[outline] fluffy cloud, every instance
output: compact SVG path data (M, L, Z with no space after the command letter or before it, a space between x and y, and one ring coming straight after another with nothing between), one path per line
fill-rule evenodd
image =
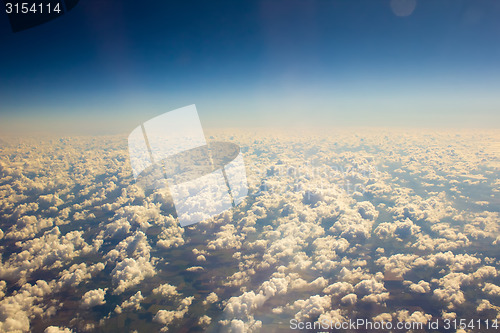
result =
M160 295L165 298L176 297L180 295L178 292L176 287L167 283L165 284L159 285L158 287L154 288L152 292L157 295Z
M349 240L364 240L370 238L373 224L373 219L367 219L363 218L361 214L357 211L353 210L346 210L341 216L338 221L334 223L330 230L332 232L340 235L340 236Z
M44 307L37 304L42 301L44 297L52 292L54 287L43 280L38 280L34 285L28 284L24 284L19 291L8 297L3 298L0 302L0 332L28 332L30 329L30 318L36 315L42 315L44 311Z
M489 295L494 296L500 296L500 287L494 284L490 283L485 283L485 285L482 291Z
M201 266L194 266L187 268L186 271L193 272L197 272L202 271L205 269Z
M357 298L358 299L356 294L349 294L341 298L341 303L345 305L353 305L357 302Z
M111 274L113 282L116 286L113 293L117 294L121 294L126 290L138 284L146 278L153 276L156 274L155 270L153 266L150 262L143 258L135 259L131 258L127 258L117 264L113 270Z
M257 294L253 291L249 291L251 292L246 292L240 296L230 298L226 305L224 309L224 313L229 317L247 317L251 316L252 312L256 309L264 304L267 299L263 292L257 293Z
M52 326L48 326L44 331L44 333L72 333L73 331L71 329L67 328Z
M329 235L325 237L320 237L313 241L314 251L315 268L325 272L330 271L336 268L338 264L334 261L338 257L337 253L343 253L348 249L350 244L346 239L342 238L336 238Z
M324 293L339 297L353 292L354 288L350 283L346 282L337 282L331 285L330 285L323 290Z
M99 263L89 266L83 262L79 264L74 264L68 269L60 273L60 278L58 282L58 287L76 287L82 282L90 279L92 276L101 271L105 268L105 264Z
M420 227L414 224L409 218L404 221L398 221L390 223L380 223L374 231L375 235L382 239L386 239L393 238L397 239L401 241L405 240L414 235L418 234L420 231Z
M395 312L395 317L401 322L408 322L421 323L425 325L432 317L433 316L420 311L416 311L410 314L408 310L401 310L396 313Z
M164 332L168 331L168 327L174 320L183 318L187 313L192 302L194 297L190 296L182 300L176 310L159 310L156 314L153 319L155 321L165 326L160 331Z
M402 220L409 218L413 220L424 220L431 223L435 223L438 222L446 217L452 217L456 212L456 211L448 200L444 191L437 194L426 199L424 199L417 195L403 195L395 198L395 206L389 209L391 210L397 219Z
M32 238L38 233L44 229L51 227L55 224L52 219L44 218L37 218L36 216L32 216L24 215L18 219L16 224L13 226L5 236L6 238L15 239L25 239Z
M132 227L131 226L129 222L126 218L121 218L107 224L103 233L103 237L116 237L118 238L123 237L129 233Z
M493 205L487 190L494 194L499 182L486 146L456 133L440 134L384 133L336 134L334 142L328 137L273 134L269 139L252 134L241 139L232 132L221 137L227 140L242 140L251 192L264 183L269 186L230 211L188 228L181 228L172 214L173 208L167 189L143 190L133 184L123 138L63 139L36 148L23 142L4 149L0 159L0 217L5 234L0 245L4 249L0 272L0 331L27 331L48 325L50 317L62 306L66 314L87 311L62 298L70 288L84 288L97 283L115 294L126 293L126 297L116 296L102 298L122 310L137 311L146 297L149 305L144 310L163 308L152 315L165 330L175 324L235 332L268 331L271 324L258 320L270 310L284 318L347 320L364 308L367 302L378 302L373 318L384 320L426 321L430 317L421 310L413 312L384 303L389 294L384 288L383 278L406 278L408 291L457 312L442 315L464 317L464 304L477 306L478 311L494 311L494 298L499 294L496 280L498 263L488 246L499 244L498 213L485 211ZM181 294L199 284L181 283L185 267L203 264L203 275L214 277L203 282L202 297L182 306ZM76 319L67 324L76 331L92 331L99 327L107 328L109 317L98 318L96 313L91 323ZM197 309L202 305L211 315L194 320L186 315L191 304ZM359 185L354 193L341 184L347 179ZM380 171L364 173L359 168L376 164ZM35 281L41 276L55 279L47 282L47 288ZM478 301L474 294L493 299ZM110 313L121 320L125 314ZM30 147L30 156L25 156L25 147ZM165 277L179 287L165 283ZM150 283L157 284L150 295Z
M409 288L412 292L417 293L426 294L424 293L429 293L431 290L430 284L429 283L422 280L419 281L419 282L415 284L410 282Z
M66 262L83 253L88 253L95 250L92 246L88 245L82 237L83 232L79 231L73 231L63 235L57 226L49 231L45 232L43 236L17 244L21 248L21 252L12 254L7 261L0 264L0 277L15 277L19 276L24 277L38 269L51 269L60 267Z
M198 319L198 325L205 327L209 325L211 325L210 324L212 320L209 316L205 315L204 315Z
M106 256L110 261L122 260L126 258L145 259L143 260L149 261L150 257L151 246L149 244L146 236L143 232L139 231L134 234L128 237L119 243L114 249L109 252Z
M116 312L121 312L121 310L126 309L132 309L137 311L141 309L141 305L140 304L144 299L140 290L137 293L132 296L127 300L123 302L120 306L115 309Z
M229 224L221 227L221 231L215 234L215 239L208 243L208 248L212 250L219 249L230 249L228 248L239 249L241 246L241 241L244 237L238 234L236 229L233 224Z
M331 323L344 322L347 320L347 314L344 310L344 313L341 309L338 309L329 311L323 313L319 316L318 321L323 322Z
M362 296L361 301L368 302L379 303L383 302L389 298L389 294L386 290L384 284L376 278L372 278L370 279L362 280L354 286L354 289L357 294Z
M219 298L215 292L211 292L203 302L204 305L209 304L217 302L219 299Z
M84 294L81 301L82 306L88 308L100 305L104 305L106 303L105 300L105 296L107 289L107 288L103 289L99 288L98 289L92 290L89 291Z
M436 298L444 302L450 310L451 309L465 302L465 296L461 289L462 285L469 285L472 283L479 283L485 279L495 277L497 276L497 272L492 266L484 266L469 274L452 272L440 279L435 281L439 284L439 288L435 289L433 293ZM494 285L488 283L483 287L487 289L483 292L491 292L495 290Z
M328 296L322 296L316 295L304 300L299 300L295 301L291 307L290 306L291 310L300 310L295 314L294 318L300 321L304 321L310 318L321 315L323 313L331 307L331 298Z

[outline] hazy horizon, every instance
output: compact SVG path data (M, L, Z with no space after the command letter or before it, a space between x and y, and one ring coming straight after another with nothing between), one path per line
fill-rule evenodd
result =
M16 130L22 133L40 129L48 132L71 128L100 133L126 132L148 118L187 105L196 104L205 127L254 127L306 125L444 127L499 127L500 121L500 21L500 4L496 1L452 1L426 2L414 0L370 1L307 1L289 0L285 5L277 1L222 2L217 7L198 0L191 4L157 3L155 9L138 8L134 2L81 3L67 14L46 24L17 33L11 33L5 15L0 17L0 43L5 49L0 55L0 131ZM103 16L106 11L114 13L111 17Z

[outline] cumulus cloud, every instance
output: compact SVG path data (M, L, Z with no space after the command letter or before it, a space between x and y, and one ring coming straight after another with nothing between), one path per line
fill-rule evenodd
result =
M300 310L295 314L294 318L300 321L304 321L308 319L313 317L318 316L327 311L331 306L331 298L328 296L322 296L316 295L304 300L297 300L290 306L291 310Z
M347 314L344 310L344 312L340 309L335 309L337 310L333 310L322 313L317 320L323 323L325 322L330 323L341 323L347 321Z
M145 278L154 276L156 273L154 267L150 262L143 258L136 259L130 258L126 258L118 263L112 271L111 275L113 281L116 286L113 292L115 294L121 294L126 290L142 282Z
M137 231L135 234L128 237L119 243L114 249L109 252L106 256L110 261L122 260L126 258L142 259L148 261L149 261L150 257L151 246L149 244L146 235L141 231Z
M338 253L343 253L349 249L350 244L346 239L342 238L338 238L328 235L329 236L317 238L313 241L314 251L315 268L316 268L322 271L331 271L337 267L337 263L334 259L338 258Z
M245 237L239 234L238 234L236 229L234 225L230 224L221 227L221 231L216 233L215 239L208 243L208 248L212 250L219 249L228 249L230 248L235 249L239 249L241 246L241 240Z
M287 293L292 278L281 273L275 273L270 279L262 283L257 292L252 291L246 292L239 296L230 298L226 303L223 311L225 319L221 320L220 323L225 326L232 332L236 332L239 330L243 330L243 332L252 332L259 329L261 327L262 323L254 318L253 314L257 309L261 308L268 299L277 295L282 295Z
M167 283L165 283L153 289L153 294L160 295L163 297L167 298L176 297L180 295L178 292L176 287L171 285Z
M124 309L132 309L137 311L141 309L141 305L140 304L144 299L140 290L137 293L132 296L127 300L124 301L120 306L115 309L116 312L120 312Z
M245 138L242 147L249 161L248 178L251 190L258 193L230 211L188 228L181 228L172 214L173 208L167 189L143 190L133 185L122 138L56 140L57 150L48 145L32 150L30 159L14 149L0 157L0 218L4 223L0 237L4 249L0 266L0 331L26 332L47 325L60 307L77 316L68 325L76 331L89 331L107 327L109 316L120 316L119 311L158 311L151 314L164 331L181 322L189 328L210 328L235 332L268 331L270 324L259 317L269 310L283 318L347 320L367 306L366 302L376 302L373 320L427 321L429 317L423 310L413 311L385 302L390 294L384 287L384 279L403 279L410 296L434 300L436 310L451 309L456 312L443 311L443 318L463 317L465 305L473 304L479 312L493 313L498 294L496 260L487 247L499 245L498 212L487 212L493 202L486 195L476 196L498 186L495 170L486 166L491 160L484 145L454 134L373 134L335 136L335 146L330 138L288 137L259 138L252 134ZM73 287L85 290L96 282L116 296L88 294L88 300L97 299L96 303L116 301L117 312L89 323L77 318L78 311L87 311L63 298ZM204 281L200 299L182 299L182 294L199 284L182 283L183 274L213 277ZM187 314L191 305L209 310L211 314L192 320ZM361 185L354 194L341 185L346 178ZM362 173L358 168L378 163L381 171ZM188 273L177 269L199 270L203 264L203 273ZM55 279L44 283L35 280L42 276ZM368 144L376 142L376 159ZM60 153L64 152L64 164L56 157ZM165 278L176 283L177 288L165 282ZM269 188L256 191L264 183ZM488 299L477 301L476 294ZM149 295L152 282L156 286Z
M120 238L126 236L130 231L132 227L129 222L126 218L121 218L107 224L103 233L103 237L113 237Z
M5 236L6 238L15 239L26 239L35 237L35 235L41 231L54 225L54 220L47 218L38 218L35 216L24 215L18 219L16 224L13 226L11 228Z
M26 332L30 331L30 318L36 315L42 315L44 311L44 307L37 304L42 301L44 297L52 292L55 287L43 280L39 280L34 284L24 284L19 291L11 296L3 298L0 302L0 332Z
M407 219L403 221L388 222L384 223L380 223L374 231L375 235L382 239L386 239L393 238L401 241L406 240L410 237L415 235L419 233L421 228L413 223L410 219Z
M159 323L165 326L160 331L164 332L168 331L168 326L177 319L180 319L184 317L188 311L191 304L194 298L192 296L186 298L182 300L176 310L159 310L154 317L153 320L158 323Z
M5 296L5 292L6 288L7 285L5 281L1 280L0 281L0 300Z
M86 243L82 236L84 232L78 231L73 231L62 235L58 227L56 227L46 232L41 237L23 242L18 242L17 245L21 248L21 252L12 254L7 261L0 264L0 277L5 277L16 278L20 276L24 278L39 269L52 269L61 267L65 263L77 256L84 253L90 253L96 249Z
M184 228L180 227L180 226L176 220L171 218L165 221L162 225L162 230L158 237L157 245L163 248L167 249L173 247L178 247L184 245L185 241L183 237L184 233Z
M371 318L375 322L390 322L394 319L393 318L392 314L388 313L382 313L377 315Z
M104 305L106 303L105 300L105 296L107 289L107 288L103 289L99 288L98 289L92 290L89 291L84 294L81 301L82 306L88 308L100 305Z
M417 195L401 195L395 198L395 206L389 209L389 210L393 212L397 219L402 220L409 218L413 220L424 220L431 223L435 223L438 222L446 217L453 217L456 213L456 209L454 209L451 203L448 199L445 192L441 192L426 199L424 199Z
M332 227L329 230L334 233L339 235L344 238L348 240L364 240L370 238L373 224L373 219L364 219L358 211L352 210L346 210L341 216L338 221L334 223Z
M357 301L357 295L355 294L349 294L341 298L341 303L345 305L354 305Z
M257 294L253 291L249 291L251 292L246 292L240 296L230 298L225 307L224 312L227 316L232 317L249 317L253 311L264 304L267 299L263 292L257 293Z
M494 284L490 283L485 283L485 285L482 291L489 295L494 296L500 296L500 287Z
M417 293L423 294L428 293L431 291L431 288L429 283L422 280L421 280L417 283L412 283L410 282L409 288L412 292Z
M198 321L198 325L205 327L209 325L211 325L210 324L212 320L209 316L205 315L204 315L200 317Z
M203 271L205 269L201 266L193 266L188 268L187 267L186 271L193 272Z
M340 296L346 295L353 292L354 288L350 283L346 282L337 282L335 283L330 285L323 290L324 293L339 297Z
M50 326L44 330L44 333L72 333L73 331L71 329L62 327Z
M408 310L401 310L396 313L395 312L395 317L401 322L411 322L418 323L427 324L428 322L432 317L432 315L428 314L423 313L425 312L419 311L414 311L414 312L410 314Z
M461 288L464 285L469 285L472 283L479 283L485 279L495 277L497 276L497 272L492 266L484 266L469 274L451 272L435 282L439 283L439 288L435 289L433 293L436 298L444 302L450 310L463 303L465 302L465 296ZM483 292L494 292L495 289L493 284L486 283Z
M491 301L485 300L483 298L483 301L482 299L476 309L477 312L483 312L488 310L498 308L496 307L489 302Z
M75 287L84 281L91 279L91 277L101 271L105 268L105 263L99 263L89 266L83 262L79 264L74 264L68 269L60 273L60 278L58 282L58 287Z
M217 302L219 299L219 298L215 292L211 292L206 298L203 302L204 305L209 304Z

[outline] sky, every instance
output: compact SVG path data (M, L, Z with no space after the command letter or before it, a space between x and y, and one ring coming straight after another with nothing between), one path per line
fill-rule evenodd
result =
M73 134L112 134L129 132L139 124L159 114L191 104L196 104L203 126L210 127L374 126L379 127L500 127L500 1L435 0L339 1L334 0L200 1L149 1L149 7L136 1L102 0L82 0L75 8L53 21L24 31L12 33L6 14L0 15L0 133L19 134L42 132Z

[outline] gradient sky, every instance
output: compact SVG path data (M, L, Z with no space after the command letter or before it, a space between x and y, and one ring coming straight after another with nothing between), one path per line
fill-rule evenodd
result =
M500 1L462 0L337 1L333 0L204 1L149 1L150 7L139 1L100 0L82 0L73 10L53 21L19 33L12 33L5 13L0 16L0 133L43 131L83 134L127 133L140 123L158 114L190 104L196 104L204 126L215 127L370 126L473 127L500 127Z

